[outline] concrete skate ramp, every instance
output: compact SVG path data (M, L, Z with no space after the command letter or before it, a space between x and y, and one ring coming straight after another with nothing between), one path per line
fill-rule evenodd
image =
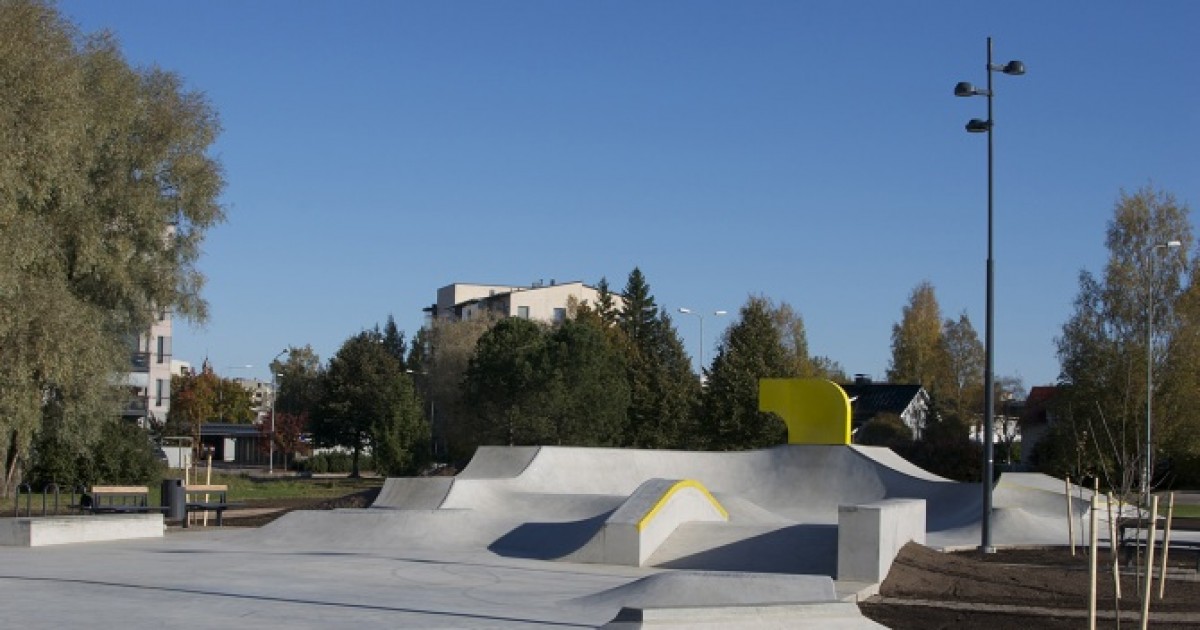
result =
M358 546L367 538L384 547L407 548L418 535L452 542L455 548L472 547L505 556L541 559L571 559L601 532L607 519L649 479L691 479L703 485L728 512L728 523L683 523L647 558L646 565L672 568L835 573L838 507L898 498L925 499L929 545L977 544L982 498L980 485L952 482L912 465L888 449L850 445L785 445L761 450L741 452L697 452L561 447L482 447L466 469L455 478L391 479L386 484L372 511L403 513L402 517L372 520L335 516L304 517L313 522L289 524L292 514L277 521L280 536L315 537L324 543ZM1063 492L1050 489L1061 482L1040 475L1005 475L995 489L993 540L999 545L1067 542ZM348 527L382 528L379 533L350 534ZM329 534L306 533L306 529L330 528ZM437 544L421 539L420 546Z
M430 477L428 478L387 478L380 492L370 507L377 508L410 509L435 509L440 508L453 483L453 477Z
M787 445L762 450L728 453L549 447L541 447L515 476L481 478L461 475L452 485L440 507L462 509L507 510L515 495L580 495L628 497L648 478L693 479L707 487L722 502L724 494L737 497L789 520L802 523L836 523L838 505L865 503L891 498L920 498L928 500L930 529L959 527L977 517L978 511L969 508L980 501L978 485L954 483L910 465L887 449L861 446ZM558 522L591 518L599 513L564 516L551 513L533 513L527 522ZM488 449L485 455L487 469L496 468L497 449ZM512 457L519 463L526 462L527 450ZM520 465L508 465L505 473L515 471Z

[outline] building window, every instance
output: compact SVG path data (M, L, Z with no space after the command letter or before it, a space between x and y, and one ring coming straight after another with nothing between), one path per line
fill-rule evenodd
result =
M157 336L157 364L164 364L165 350L165 337L161 336Z
M163 403L165 388L165 383L164 379L156 379L156 400L155 405L161 407Z
M554 308L553 313L554 323L563 323L566 319L566 308Z
M529 319L530 317L529 306L518 306L517 313L517 317L524 319Z

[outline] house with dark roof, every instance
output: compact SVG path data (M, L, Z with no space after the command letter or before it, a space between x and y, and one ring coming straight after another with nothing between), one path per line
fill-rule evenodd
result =
M841 385L851 402L852 418L851 430L853 434L863 425L881 415L888 414L897 416L912 430L914 439L920 439L929 413L930 399L925 389L919 385L909 384L875 383L866 375L856 375L855 382Z
M1057 386L1034 386L1029 391L1020 414L1020 428L1022 460L1028 462L1027 455L1033 452L1034 447L1044 436L1057 419L1055 412L1055 402L1062 389Z

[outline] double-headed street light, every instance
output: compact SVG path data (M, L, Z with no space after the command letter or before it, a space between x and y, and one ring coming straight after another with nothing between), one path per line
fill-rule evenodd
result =
M277 376L275 368L275 364L282 355L290 353L288 349L284 349L274 357L269 364L272 374L271 410L270 423L269 452L268 475L273 474L274 450L274 445L276 437L275 428L275 416L276 400L278 395L277 384Z
M704 354L705 350L704 335L704 314L685 307L679 307L678 312L685 314L694 315L698 317L700 321L700 341L699 364L699 373L702 383L704 378L705 359ZM711 313L718 317L728 313L724 310L716 310Z
M966 131L974 133L987 132L987 252L986 275L986 334L984 444L982 480L983 496L983 509L981 529L981 552L994 554L995 550L991 543L992 482L994 461L994 329L993 196L993 73L997 71L1010 75L1025 75L1025 67L1022 62L1014 60L1002 65L992 63L992 37L987 37L987 87L983 89L977 88L968 82L959 82L953 90L957 97L987 96L987 120L971 119L966 125Z
M1145 447L1141 485L1141 489L1144 505L1149 506L1149 500L1153 470L1152 458L1152 410L1153 388L1153 337L1154 315L1154 287L1156 255L1159 249L1166 250L1174 249L1183 245L1178 239L1154 245L1147 252L1148 257L1149 273L1147 285L1147 370L1146 374L1147 386L1145 440Z

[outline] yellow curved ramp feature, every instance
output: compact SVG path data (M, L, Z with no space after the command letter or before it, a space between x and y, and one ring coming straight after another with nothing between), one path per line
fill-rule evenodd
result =
M824 379L774 378L759 380L759 410L763 412L774 412L783 419L788 428L788 444L812 444L841 445L850 443L851 419L851 405L845 391L837 384Z
M723 520L728 520L728 512L711 494L700 482L689 479L685 479L676 482L667 489L649 511L637 522L636 527L639 532L644 531L659 514L675 494L686 489L693 489L700 493L703 498L707 500Z
M727 522L729 517L728 513L700 482L689 479L672 479L654 478L643 482L607 520L599 532L583 547L563 559L576 562L597 563L631 566L644 566L657 549L667 540L680 525L691 522Z

